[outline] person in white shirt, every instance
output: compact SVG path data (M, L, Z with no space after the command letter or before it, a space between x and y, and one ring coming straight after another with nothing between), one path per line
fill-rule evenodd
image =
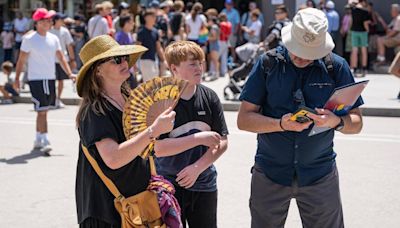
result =
M47 111L54 106L56 97L55 92L55 66L56 58L58 58L68 77L74 80L75 76L72 72L62 52L59 39L53 34L48 32L51 27L51 18L55 14L43 8L38 8L34 13L32 18L35 22L36 30L24 36L22 41L20 54L16 68L15 87L19 89L20 74L26 62L28 63L28 77L29 85L32 96L32 100L34 104L34 108L37 113L36 126L36 138L34 142L34 150L39 150L48 155L51 150L49 141L47 138Z
M29 19L23 16L22 12L19 12L19 10L16 14L17 18L15 18L13 24L14 24L15 40L15 54L14 52L15 62L19 59L18 58L19 52L22 41L22 37L29 29Z
M91 39L97 36L108 34L110 33L110 31L107 20L105 17L107 13L105 8L103 4L97 4L95 7L96 11L96 15L91 18L90 19L88 23L88 34L90 39Z
M251 17L252 22L250 26L251 27L243 26L240 28L249 35L248 38L248 42L242 45L235 48L236 53L240 60L244 62L248 60L258 48L260 40L260 34L262 26L262 23L258 20L259 15L259 11L257 10L253 10L250 15Z
M262 14L257 6L257 3L254 1L250 1L248 5L249 10L243 14L242 13L241 20L241 25L249 27L252 23L251 14L252 11L257 10L259 11L259 15L258 18L263 26L264 22L264 15ZM249 34L243 31L242 32L241 43L245 43L249 41Z
M262 26L262 24L260 20L258 19L260 14L258 10L254 10L250 13L251 21L252 21L249 27L245 26L243 26L241 27L244 32L248 34L248 42L254 43L256 44L260 42L260 34Z
M203 26L207 26L207 20L206 18L201 12L203 8L202 4L198 2L196 2L193 6L191 13L186 16L185 21L186 27L187 39L196 43L199 43L199 39L200 31L201 30Z
M58 37L60 41L62 52L66 60L69 61L71 69L76 69L76 64L75 59L73 42L74 42L71 34L68 29L64 27L64 20L67 16L58 12L53 18L53 24L54 22L53 28L49 31ZM66 73L62 68L58 60L56 58L56 71L57 89L56 108L60 108L65 107L61 100L61 96L63 89L63 80L70 79Z

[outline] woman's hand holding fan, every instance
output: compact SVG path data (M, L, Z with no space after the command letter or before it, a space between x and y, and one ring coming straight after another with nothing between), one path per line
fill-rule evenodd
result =
M175 116L176 114L172 107L169 107L169 108L159 115L150 127L153 131L156 138L162 134L170 132L173 129L174 125Z
M173 129L173 122L176 114L173 111L182 93L185 89L188 83L187 81L172 77L157 77L145 82L134 89L130 91L130 95L124 107L123 121L124 131L126 138L129 139L141 132L147 129L152 132L151 137L157 138L161 134L169 132ZM140 156L145 159L153 150L154 142L151 142L142 153Z

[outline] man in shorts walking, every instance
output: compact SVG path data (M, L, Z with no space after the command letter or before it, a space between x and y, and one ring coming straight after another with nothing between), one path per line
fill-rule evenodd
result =
M69 62L72 69L76 68L76 64L74 54L73 39L68 29L64 27L64 20L67 16L61 13L57 13L53 18L53 24L54 22L53 28L49 31L55 35L59 38L62 51L65 58ZM56 108L62 108L65 106L61 100L61 96L64 86L64 80L69 79L68 75L62 68L58 60L56 58L56 71L57 89Z
M32 17L35 23L36 31L30 33L25 36L22 41L20 53L16 68L15 87L19 88L20 75L26 62L28 63L28 79L35 111L37 112L36 127L36 138L34 142L34 150L40 150L48 156L51 150L49 141L47 137L47 111L55 105L56 94L55 93L55 63L56 61L56 56L70 79L76 79L63 55L59 39L55 35L48 32L51 27L51 17L55 15L43 8L38 8L34 13Z

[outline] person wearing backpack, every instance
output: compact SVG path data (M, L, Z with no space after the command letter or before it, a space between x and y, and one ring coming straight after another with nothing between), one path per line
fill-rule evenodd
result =
M250 198L251 228L284 227L291 199L295 198L298 206L303 226L308 227L344 227L341 201L340 197L338 173L335 160L336 154L333 147L333 141L336 130L346 134L358 134L362 128L362 116L358 107L364 103L361 96L355 103L347 115L339 117L330 111L322 108L335 88L354 82L349 66L343 58L333 53L334 43L328 32L328 22L324 13L320 10L312 8L307 8L299 11L295 16L292 23L282 29L282 46L278 46L274 52L270 51L260 57L252 70L240 96L241 104L238 115L237 124L239 129L251 132L257 133L258 146L252 171L251 194ZM299 123L289 119L301 104L315 110L317 114L308 114L313 121ZM308 136L312 124L332 128L328 131L312 136ZM329 56L332 61L325 61Z

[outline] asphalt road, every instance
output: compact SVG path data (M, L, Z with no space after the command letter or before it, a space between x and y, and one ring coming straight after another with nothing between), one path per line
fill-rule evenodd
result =
M35 131L35 114L32 110L32 105L24 104L0 105L0 227L36 227L40 228L55 227L77 227L74 192L78 142L78 137L74 122L77 106L67 106L67 108L49 113L49 138L53 146L52 157L45 157L38 153L31 153ZM335 142L339 172L346 227L366 228L387 227L398 227L400 223L400 199L398 195L400 187L400 118L365 117L363 132L359 135L348 136L337 134ZM219 227L250 227L250 214L248 208L248 202L250 187L250 169L253 163L256 145L255 135L238 130L236 126L236 112L225 112L230 131L228 151L217 161L219 192L218 217ZM295 202L292 201L286 225L290 228L301 227L301 223Z

